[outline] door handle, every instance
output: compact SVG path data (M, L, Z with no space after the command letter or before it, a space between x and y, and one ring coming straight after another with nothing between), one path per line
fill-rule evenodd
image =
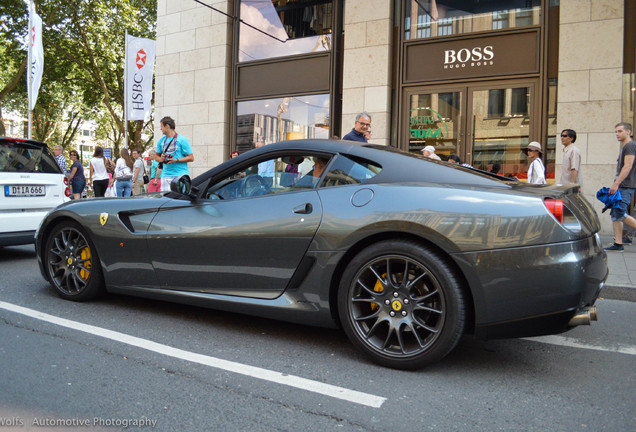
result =
M297 214L308 214L312 212L313 211L313 207L311 203L306 203L306 204L298 206L293 209L293 212Z

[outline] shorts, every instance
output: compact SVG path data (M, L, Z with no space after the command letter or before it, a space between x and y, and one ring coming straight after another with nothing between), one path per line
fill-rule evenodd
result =
M628 210L633 198L635 189L631 188L626 188L618 187L621 194L622 199L619 208L612 208L610 214L612 222L622 222L626 218L628 214Z
M72 180L71 183L72 193L77 194L81 194L83 191L86 185L86 181L84 180Z
M170 185L173 179L177 178L176 176L170 177L163 177L162 175L161 180L161 191L164 192L170 192L171 190Z

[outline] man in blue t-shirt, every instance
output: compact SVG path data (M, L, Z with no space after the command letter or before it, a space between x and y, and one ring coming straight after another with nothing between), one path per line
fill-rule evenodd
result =
M167 116L160 120L160 126L163 136L157 143L155 161L162 163L161 180L161 191L170 191L170 184L173 179L180 176L189 174L187 163L194 161L194 156L188 138L175 132L175 122L171 117Z
M347 134L341 139L362 142L368 142L367 138L365 134L369 131L371 124L371 116L366 112L362 112L356 116L355 127Z

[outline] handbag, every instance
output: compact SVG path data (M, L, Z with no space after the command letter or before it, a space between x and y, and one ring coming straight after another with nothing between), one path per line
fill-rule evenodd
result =
M145 165L144 163L143 170L144 168L143 180L144 184L148 184L149 182L149 177L146 172Z

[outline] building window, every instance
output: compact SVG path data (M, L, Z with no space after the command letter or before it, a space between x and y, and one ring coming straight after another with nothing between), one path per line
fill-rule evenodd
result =
M498 30L505 29L509 27L509 12L500 12L496 11L498 12L493 12L492 17L492 30Z
M328 139L329 135L330 120L329 115L329 94L323 94L245 101L237 102L237 112L236 149L241 153L253 148L257 142L271 143L286 140L317 138Z
M540 25L541 15L541 0L512 0L504 2L471 0L462 1L450 0L404 0L404 40L442 36L494 30L501 30L510 28L534 25Z
M529 99L528 90L525 86L521 88L511 88L511 114L515 116L524 116L528 115L529 109Z
M331 50L332 42L331 36L333 23L333 0L241 0L240 15L241 19L239 39L239 61L241 62Z
M488 117L503 117L505 112L505 89L494 89L488 91Z

